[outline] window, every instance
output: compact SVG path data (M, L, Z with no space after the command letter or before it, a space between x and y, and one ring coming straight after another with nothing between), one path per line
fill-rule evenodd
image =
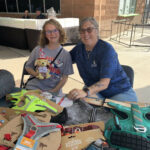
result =
M130 9L130 13L135 13L136 4L136 0L132 0L131 3Z
M46 10L52 7L53 7L56 13L59 13L60 11L60 0L45 0L45 4Z
M37 8L41 10L43 12L44 12L43 1L44 0L31 0L31 12L35 13L35 12Z
M35 13L35 12L37 8L41 9L42 12L46 13L49 8L53 7L56 12L56 13L60 13L60 0L0 0L0 12L24 12L25 10L29 10L30 12Z
M24 12L26 10L30 10L29 5L29 0L18 0L19 13L20 12Z
M4 0L0 0L0 12L6 12L6 8L5 1Z
M16 0L7 0L7 4L8 12L18 12L17 9Z
M118 11L119 15L125 15L134 14L135 12L136 4L136 0L120 0L119 5L119 13Z

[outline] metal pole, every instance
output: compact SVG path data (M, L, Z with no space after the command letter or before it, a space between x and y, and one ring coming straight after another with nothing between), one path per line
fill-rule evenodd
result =
M146 23L148 23L148 20L149 8L147 5L148 4L148 0L147 0L145 5L146 13Z
M118 35L119 23L117 25L117 33L116 40L117 42Z
M133 43L134 45L135 35L137 25L138 24L134 25L134 30L133 39Z
M122 22L120 22L119 35L119 41L120 43L121 34L122 26Z
M18 1L19 0L16 0L16 4L18 13L19 13Z
M143 36L145 24L142 25L142 29L141 38Z
M128 20L127 29L127 37L128 35L130 23Z
M6 12L8 13L7 1L8 0L5 0Z
M127 20L126 19L124 26L123 35L125 35L126 25Z
M46 13L45 4L45 0L43 0L43 3L44 13Z
M148 23L149 25L149 20L150 8L150 0L149 0L148 11Z
M131 47L132 40L133 30L133 25L132 23L132 27L131 34L129 47Z
M31 1L29 0L29 10L31 14Z

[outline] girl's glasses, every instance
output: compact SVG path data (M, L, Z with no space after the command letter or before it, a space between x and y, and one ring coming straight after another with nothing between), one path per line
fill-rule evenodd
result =
M85 34L85 32L90 33L95 29L97 29L93 27L89 27L85 29L83 29L83 28L79 30L80 34Z

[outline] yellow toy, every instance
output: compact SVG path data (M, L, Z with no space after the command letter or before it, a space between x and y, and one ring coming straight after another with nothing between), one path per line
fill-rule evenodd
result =
M50 78L50 74L49 65L50 65L47 59L45 58L39 58L35 61L36 71L38 74L38 76L35 76L40 79L45 79Z

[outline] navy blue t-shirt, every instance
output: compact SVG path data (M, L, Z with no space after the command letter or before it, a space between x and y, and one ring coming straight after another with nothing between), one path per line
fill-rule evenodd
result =
M129 79L121 66L118 59L118 56L113 47L108 43L104 41L99 39L93 50L88 54L83 43L80 43L76 46L70 51L73 63L76 63L79 71L79 73L85 84L85 85L90 86L94 84L103 78L109 78L111 79L108 88L98 93L107 98L111 97L115 95L123 92L126 91L131 88L131 85Z

